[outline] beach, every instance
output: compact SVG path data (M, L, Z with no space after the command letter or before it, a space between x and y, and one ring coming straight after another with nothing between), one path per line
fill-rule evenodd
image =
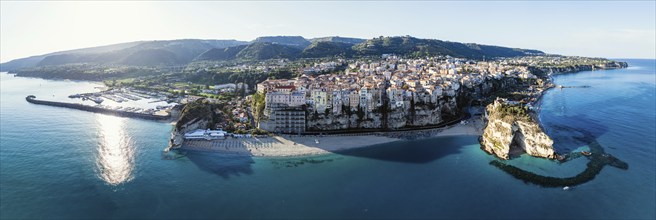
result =
M259 157L283 157L317 155L365 147L392 142L444 136L470 135L474 136L481 135L484 125L481 119L476 118L463 121L462 123L442 128L409 131L387 132L375 132L363 134L316 135L279 135L262 138L235 138L229 137L223 140L186 140L182 145L181 150L205 151L226 154L245 155Z

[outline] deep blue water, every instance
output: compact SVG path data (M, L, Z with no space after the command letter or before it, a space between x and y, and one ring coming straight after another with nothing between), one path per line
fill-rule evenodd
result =
M540 117L546 130L555 139L558 152L587 150L586 143L573 138L586 131L609 152L629 164L628 171L606 166L595 179L568 191L557 188L545 188L522 182L488 164L494 158L480 150L476 136L463 136L394 143L344 153L302 158L263 158L229 157L212 154L192 153L175 160L163 160L161 152L166 146L171 124L109 116L68 109L28 104L23 98L29 94L50 99L63 99L70 94L93 90L95 85L87 82L58 81L0 75L0 219L36 218L345 218L593 218L656 218L656 96L655 60L627 60L631 68L619 70L586 72L556 76L555 83L565 85L590 85L590 88L552 89L543 97ZM564 177L575 175L586 167L587 159L581 158L562 164L547 160L523 156L508 162L539 174Z

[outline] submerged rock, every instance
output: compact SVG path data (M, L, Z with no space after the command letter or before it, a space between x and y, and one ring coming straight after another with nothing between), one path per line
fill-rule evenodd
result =
M532 118L528 113L529 109L521 104L497 98L495 102L487 106L486 110L488 122L481 139L481 148L485 151L498 157L506 160L511 158L512 154L522 151L532 156L552 159L557 158L553 148L553 140L542 130L537 121Z

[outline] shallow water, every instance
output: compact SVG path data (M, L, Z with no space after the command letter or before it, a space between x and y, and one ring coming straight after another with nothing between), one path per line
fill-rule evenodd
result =
M257 158L224 156L208 153L190 153L176 160L163 160L161 152L166 146L171 124L109 116L69 109L29 104L23 98L29 94L63 100L70 94L94 91L95 84L84 82L60 81L15 77L0 73L0 218L308 218L590 218L655 218L656 196L656 137L656 80L654 60L629 60L630 69L586 72L556 76L555 83L565 85L590 85L590 88L554 89L544 95L540 117L546 130L555 139L558 152L587 150L587 142L571 138L586 130L610 153L628 163L629 169L623 170L608 166L593 180L568 191L557 188L545 188L520 181L489 164L494 158L480 150L476 136L446 137L388 144L329 155L295 158ZM508 163L539 174L564 177L575 175L585 168L587 159L581 158L562 164L547 160L523 156Z

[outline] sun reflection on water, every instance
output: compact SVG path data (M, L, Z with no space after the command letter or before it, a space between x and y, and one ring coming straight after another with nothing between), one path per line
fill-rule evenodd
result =
M131 138L125 133L124 126L126 119L113 116L103 115L98 114L96 117L97 121L99 140L96 161L99 177L109 184L116 185L131 180L134 167L134 160L135 150Z

